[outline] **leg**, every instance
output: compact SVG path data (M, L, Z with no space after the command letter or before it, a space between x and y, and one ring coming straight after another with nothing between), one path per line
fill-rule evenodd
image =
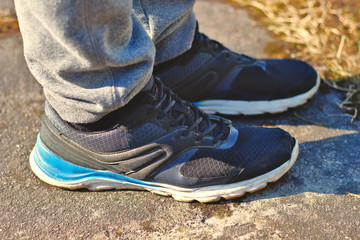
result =
M133 0L135 14L143 25L156 47L156 63L164 62L177 56L190 49L194 36L196 25L196 20L193 11L193 6L196 0L187 0L183 1L179 0L175 0L171 1L167 0Z
M20 1L15 2L24 44L25 56L29 67L35 78L43 85L46 98L50 104L63 119L70 122L81 123L94 122L110 112L124 105L146 85L151 77L155 53L155 48L153 43L137 18L131 13L132 5L132 0L84 1L54 1L38 0Z

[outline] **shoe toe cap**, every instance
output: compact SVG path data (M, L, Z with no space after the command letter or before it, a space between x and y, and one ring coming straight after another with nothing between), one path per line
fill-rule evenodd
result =
M261 156L247 165L240 174L233 182L241 181L251 179L271 171L279 167L291 159L294 148L296 144L296 140L289 134L285 132L282 138L276 147L270 152L266 154Z
M290 71L287 74L288 81L288 85L286 89L291 95L294 95L303 93L307 92L316 86L318 80L318 76L317 72L312 66L305 62L298 60L285 60L288 62L286 68L289 70L283 70L286 71Z
M307 92L316 86L318 79L318 75L315 69L307 63L299 60L283 59L262 59L252 65L245 68L236 76L231 84L232 91L239 91L240 95L239 99L250 100L270 100L288 98Z

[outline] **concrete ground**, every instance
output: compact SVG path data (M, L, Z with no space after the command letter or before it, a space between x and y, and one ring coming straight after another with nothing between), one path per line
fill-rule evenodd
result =
M137 191L106 191L100 192L78 191L69 191L47 185L34 176L29 167L28 156L34 144L40 125L40 118L43 112L44 97L41 88L28 71L23 56L21 36L16 35L0 40L0 239L360 239L360 156L360 125L359 121L352 124L348 115L338 109L337 105L341 100L341 94L323 87L309 103L301 107L282 114L259 117L241 117L232 118L235 124L252 124L266 126L279 126L293 134L300 141L300 155L294 167L279 181L256 193L246 195L239 199L212 204L183 203L147 192ZM262 56L264 47L271 38L263 28L256 25L244 10L236 9L229 4L216 1L199 1L195 9L200 22L201 30L225 43L232 48L251 55ZM6 1L2 0L1 7L7 6Z

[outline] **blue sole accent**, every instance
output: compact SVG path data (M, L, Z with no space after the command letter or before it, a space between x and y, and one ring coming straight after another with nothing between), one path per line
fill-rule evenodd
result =
M68 184L75 183L79 183L91 180L109 180L109 182L115 182L127 184L127 183L145 186L156 186L143 181L131 178L118 174L111 172L98 170L94 170L72 164L63 160L47 149L42 143L38 135L37 141L33 153L32 159L41 172L50 178L57 182L62 183Z

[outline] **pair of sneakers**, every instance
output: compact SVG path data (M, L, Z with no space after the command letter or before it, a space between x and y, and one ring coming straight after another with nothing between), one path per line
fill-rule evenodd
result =
M70 189L86 188L90 190L121 189L141 189L168 196L180 201L190 202L195 200L201 202L209 202L240 197L247 192L253 192L282 177L293 166L298 154L298 143L289 133L277 128L264 128L248 126L233 127L231 121L221 117L204 113L241 114L249 114L276 113L305 103L319 88L319 78L317 72L306 63L295 60L256 59L233 52L222 45L197 32L191 49L177 58L155 66L152 90L140 92L125 106L107 115L97 123L84 125L72 124L63 121L51 107L47 105L37 142L30 156L30 164L33 171L40 179L52 185Z

